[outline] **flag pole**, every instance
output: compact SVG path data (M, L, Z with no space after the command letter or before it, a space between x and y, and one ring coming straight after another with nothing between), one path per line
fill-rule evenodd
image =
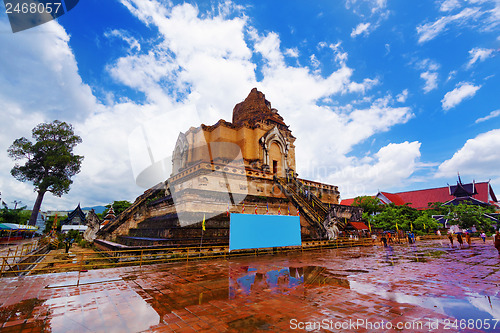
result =
M199 257L201 257L201 251L203 239L203 237L205 229L205 212L204 215L202 223L202 233L200 242L200 246Z

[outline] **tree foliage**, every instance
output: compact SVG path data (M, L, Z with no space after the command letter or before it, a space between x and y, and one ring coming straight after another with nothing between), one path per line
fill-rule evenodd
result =
M125 210L133 204L128 201L124 200L120 201L115 201L111 204L105 205L106 209L104 210L102 214L97 214L100 218L104 218L107 214L112 206L116 216L120 214Z
M491 221L483 215L489 212L493 212L493 207L484 207L480 206L461 203L461 204L454 206L448 206L449 210L445 217L448 221L448 225L453 225L457 224L460 228L465 229L469 229L475 226L479 230L489 230L491 226Z
M435 220L431 215L444 215L450 226L455 224L464 229L470 229L473 225L478 230L490 230L491 226L491 221L484 214L490 212L494 212L494 208L490 206L486 207L466 204L444 206L440 203L433 203L429 205L430 209L420 211L413 208L408 205L397 206L392 204L379 206L382 210L374 215L362 216L370 222L372 228L379 228L387 231L396 229L408 231L413 230L419 233L433 232L443 226Z
M355 198L354 199L352 206L354 206L359 207L363 209L363 216L369 216L381 211L385 208L384 207L383 203L382 205L379 199L374 197L368 196L359 196Z
M397 206L393 204L389 204L384 206L382 211L378 214L371 217L370 222L372 225L372 227L379 228L386 230L395 230L399 229L404 230L408 230L415 229L414 221L419 217L420 213L419 211L407 205Z
M26 206L14 209L9 209L5 204L1 210L0 208L0 222L5 223L23 224L26 223L26 222L29 217L29 211L25 210Z
M23 161L25 164L15 164L11 171L12 176L22 182L32 182L35 190L38 194L30 219L30 224L34 226L45 192L50 192L54 195L61 196L69 191L73 176L79 173L83 156L76 155L72 152L76 145L82 142L81 138L75 134L72 125L58 120L49 123L43 123L36 126L32 131L32 136L35 140L34 143L23 137L15 140L8 150L9 156L16 161Z

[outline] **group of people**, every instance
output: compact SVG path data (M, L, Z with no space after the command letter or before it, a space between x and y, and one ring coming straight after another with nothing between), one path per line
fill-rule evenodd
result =
M390 232L382 232L380 240L384 247L388 247L389 244L396 243L394 242L400 243L400 239L398 235L393 236ZM408 232L407 235L408 242L409 244L413 244L416 242L416 238L414 233L412 232ZM373 242L375 242L377 238L376 234L372 234L372 238Z
M499 231L496 231L495 235L493 237L494 245L500 255L500 235ZM461 249L464 245L464 238L461 233L457 233L456 238L459 244L459 246ZM465 234L465 241L468 245L468 247L471 247L472 243L471 235L468 231ZM449 232L448 237L449 238L452 248L454 245L454 234ZM483 232L481 232L480 236L484 244L486 241L486 234Z
M465 234L459 233L449 233L448 237L453 248L454 244L455 235L461 249L464 245L464 242L468 244L468 248L472 246L472 242L471 233L465 231ZM395 240L393 235L389 232L383 232L381 236L380 240L384 247L388 247L389 244L394 243ZM493 236L494 245L500 256L500 232L496 230L496 232ZM407 234L408 244L414 244L416 239L414 232L408 232ZM486 243L486 234L483 232L481 232L480 236L484 243ZM375 243L377 239L377 235L375 233L371 235L374 243ZM441 236L441 232L439 230L436 235Z

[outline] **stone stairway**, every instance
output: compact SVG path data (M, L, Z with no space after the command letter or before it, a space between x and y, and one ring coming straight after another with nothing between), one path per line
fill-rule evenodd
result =
M310 192L306 194L304 185L296 179L292 177L285 178L279 177L274 177L275 182L283 193L300 209L300 211L309 221L313 225L317 228L321 235L326 235L326 230L323 224L324 221L328 212L328 209L317 196Z

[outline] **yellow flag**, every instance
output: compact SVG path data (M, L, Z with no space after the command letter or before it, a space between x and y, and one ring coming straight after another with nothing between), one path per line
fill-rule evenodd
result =
M397 221L396 223L396 227L397 231L399 231Z
M205 225L205 213L203 218L202 225L202 230L205 231L206 230Z
M369 220L368 223L369 230L370 234L372 232L371 229L371 225Z
M413 226L411 222L411 231L413 231Z

